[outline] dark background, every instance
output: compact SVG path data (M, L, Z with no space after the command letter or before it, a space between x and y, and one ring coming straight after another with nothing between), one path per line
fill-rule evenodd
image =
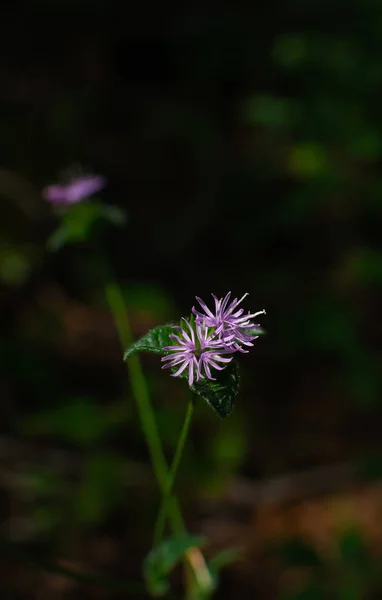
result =
M177 484L190 531L208 536L207 554L228 546L243 547L243 559L225 570L216 598L315 599L379 599L382 593L381 520L381 317L382 253L380 248L382 192L382 8L376 0L263 2L251 5L216 2L124 6L103 0L89 1L33 0L3 4L0 10L0 176L1 430L0 445L2 541L1 578L5 598L114 598L114 592L101 586L87 586L46 571L43 561L138 582L159 500L111 316L103 296L100 261L91 244L69 245L54 254L46 252L46 241L59 222L40 192L72 164L80 164L108 178L102 201L119 206L129 217L125 229L108 228L103 244L125 294L135 336L143 335L150 327L189 314L195 296L251 293L245 302L246 309L268 311L261 324L268 332L241 361L242 387L233 414L220 422L208 407L199 406ZM186 407L187 387L161 371L158 357L142 359L168 457L172 455ZM115 597L135 597L135 593L115 592Z

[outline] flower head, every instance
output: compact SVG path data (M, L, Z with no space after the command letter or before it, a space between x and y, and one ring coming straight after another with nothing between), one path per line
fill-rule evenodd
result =
M97 175L84 175L86 174L74 177L67 184L56 184L50 185L44 188L42 193L44 198L52 204L64 206L78 203L96 193L104 188L106 184L106 181L104 177Z
M162 358L162 361L166 363L162 368L167 368L178 367L173 376L178 376L188 368L188 382L190 386L194 383L207 376L208 379L214 380L211 371L211 367L218 370L223 370L227 364L232 360L232 357L227 357L228 350L219 336L214 332L209 334L209 328L203 325L196 324L194 328L185 318L183 320L188 329L178 326L173 327L179 334L171 334L170 337L175 340L175 344L162 349L172 353Z
M203 300L196 296L196 298L204 312L204 314L193 307L191 311L195 314L197 325L202 325L215 328L215 334L219 335L225 346L229 348L233 351L247 352L242 346L253 346L252 341L258 337L250 331L260 326L251 320L261 314L265 314L265 309L254 313L250 313L244 314L244 308L237 308L243 300L248 294L247 293L239 300L236 298L230 302L231 292L228 292L227 295L219 300L214 294L211 294L215 303L215 312L211 311Z

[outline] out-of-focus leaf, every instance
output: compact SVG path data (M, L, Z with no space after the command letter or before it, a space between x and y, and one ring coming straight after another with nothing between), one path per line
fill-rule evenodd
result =
M5 246L0 249L0 279L2 283L11 286L19 286L25 283L37 261L39 252L33 247L21 247Z
M376 286L380 287L382 284L382 253L368 248L362 248L352 256L349 262L348 267L356 281L364 285Z
M288 159L287 164L288 171L299 178L307 179L321 175L329 170L329 160L323 147L315 142L307 142L298 144L291 148Z
M65 226L59 226L49 237L46 243L46 247L48 251L52 252L57 251L64 246L67 239L67 234Z
M370 563L370 559L364 540L360 531L353 527L351 527L342 532L338 541L338 546L340 555L343 562L350 566L359 568Z
M98 523L105 517L108 512L122 496L123 486L123 478L122 480L123 466L122 460L118 455L104 454L97 454L89 457L84 466L82 473L82 480L78 495L75 502L76 517L80 523L89 524Z
M62 220L67 232L67 237L68 241L83 241L87 239L90 233L91 229L94 225L96 221L100 216L102 209L100 203L93 201L84 201L74 205L70 206L66 208L62 215Z
M103 221L107 221L116 225L121 226L126 223L126 217L123 211L116 206L106 205L96 201L90 201L86 200L77 204L68 206L60 209L61 223L57 229L49 238L47 244L48 249L52 251L58 250L67 243L80 243L88 240L97 224Z
M251 123L265 126L271 128L279 129L283 128L290 127L292 118L292 109L290 101L270 95L257 95L250 99L245 106L244 113L247 121Z
M284 67L291 68L298 66L303 63L307 52L305 40L299 36L289 34L287 35L279 36L276 40L273 51L273 55L276 63L277 63Z
M230 565L236 562L240 559L242 553L242 549L238 548L225 548L217 553L217 554L208 561L208 566L211 574L215 580L215 586L217 586L218 582L219 575L221 570Z
M210 450L215 466L214 471L221 475L230 474L239 467L246 453L248 442L245 429L242 422L236 423L231 419L229 427L223 429L221 428L218 429L215 436L211 440Z
M43 469L34 469L32 473L30 473L27 482L27 488L31 496L31 497L39 499L44 498L49 498L63 491L65 484L63 479L56 473Z
M349 143L349 149L352 155L357 158L370 160L379 158L381 150L381 141L379 132L371 130L367 130L359 133L358 135L353 133L352 138Z
M176 308L173 300L163 287L147 282L141 282L128 286L124 291L125 303L130 309L136 313L142 313L143 316L147 314L149 318L155 318L163 317L164 319L175 312Z
M212 579L212 582L206 590L200 590L198 583L194 579L190 582L189 595L190 599L195 600L208 600L217 589L219 585L219 580L220 572L227 566L235 562L240 558L241 550L237 548L227 548L220 551L213 557L209 560L207 566Z
M364 582L350 574L346 581L340 583L337 596L338 600L364 600L365 596L365 588L368 589Z
M52 435L80 445L88 445L100 438L108 431L110 424L104 417L103 411L89 400L81 398L77 400L73 400L58 408L53 410L45 410L36 415L26 418L21 426L24 433L32 435Z
M106 205L101 205L100 216L101 217L113 224L120 227L124 226L127 222L127 216L125 212L117 206L110 205L104 204Z
M169 587L168 577L173 569L182 559L188 550L193 547L199 547L204 544L205 538L198 536L185 535L180 537L172 538L164 540L160 545L152 550L148 555L144 563L144 575L150 593L155 596L162 596L168 591Z
M33 535L50 532L58 529L61 523L62 517L61 511L57 509L57 504L47 503L33 507L31 516L33 531Z

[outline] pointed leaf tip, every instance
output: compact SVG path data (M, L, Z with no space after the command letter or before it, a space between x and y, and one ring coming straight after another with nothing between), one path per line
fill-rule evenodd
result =
M217 414L220 418L224 418L230 414L234 406L235 400L239 390L239 375L238 366L235 360L232 360L223 371L215 372L216 380L214 381L207 379L201 380L190 388L193 392L204 399L207 403Z
M126 360L138 352L148 352L160 354L166 354L163 350L164 346L169 346L172 342L170 336L173 326L172 324L167 324L158 326L151 330L144 336L142 337L125 350L124 360Z

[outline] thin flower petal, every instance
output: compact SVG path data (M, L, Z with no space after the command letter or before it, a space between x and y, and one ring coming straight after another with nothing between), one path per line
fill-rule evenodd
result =
M199 303L202 308L207 314L209 316L212 318L214 318L214 316L210 309L208 307L204 302L203 300L196 296L196 299Z
M173 374L174 377L179 376L187 367L189 363L189 361L184 361L180 368Z
M260 311L256 313L249 313L245 314L244 309L238 307L248 294L244 294L240 299L234 298L230 303L231 291L224 298L219 300L214 294L211 294L215 303L215 314L212 313L203 300L197 298L198 302L205 312L205 316L198 311L192 310L196 316L196 325L213 327L215 335L222 341L222 344L232 352L240 351L246 352L241 346L252 346L252 341L258 337L244 330L259 327L250 320L261 314L265 314L265 311ZM216 347L215 340L209 339L205 341L205 346Z

